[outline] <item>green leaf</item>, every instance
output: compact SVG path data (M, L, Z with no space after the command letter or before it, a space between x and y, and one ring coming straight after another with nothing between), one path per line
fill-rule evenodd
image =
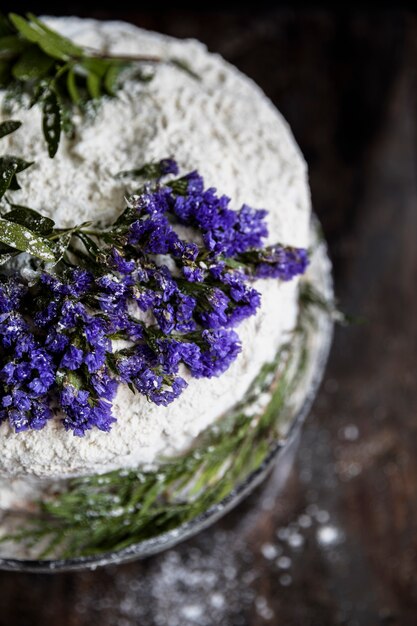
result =
M16 171L16 167L12 164L2 166L0 163L0 199L9 188Z
M113 225L117 228L119 232L124 232L124 227L130 224L134 221L137 216L137 208L127 207L119 216Z
M70 56L82 56L84 52L83 48L74 43L69 39L61 35L56 31L50 28L43 22L32 13L28 13L27 16L31 23L36 25L42 31L48 36L49 41L53 42L58 47L64 52Z
M9 185L9 190L14 191L21 189L21 187L18 182L17 179L16 175L14 175Z
M87 88L90 95L93 99L98 99L102 96L101 85L101 80L98 75L90 71L87 75Z
M103 255L103 252L93 239L84 233L80 232L77 232L76 235L83 243L85 247L88 252L93 258L97 260L101 256Z
M28 228L32 231L42 235L49 235L53 229L55 224L54 221L49 218L42 215L35 210L24 206L11 204L12 210L2 216L5 220L19 224Z
M7 155L0 158L0 197L2 197L7 189L15 190L20 189L20 187L17 181L16 174L28 168L28 167L33 164L17 157Z
M181 59L176 58L175 58L168 59L170 63L179 69L180 69L188 74L193 78L200 81L202 79L201 78L198 74L193 71L187 62Z
M58 150L61 132L61 111L56 93L51 89L44 98L43 103L43 119L42 124L44 136L48 145L48 152L50 157L53 158Z
M36 46L31 46L20 56L18 61L13 65L12 72L13 76L18 80L24 81L40 79L47 75L55 63L55 60L46 54Z
M24 51L28 44L16 35L8 35L0 37L0 57L7 56L14 56Z
M70 138L74 137L75 130L75 126L73 120L72 113L73 115L73 110L70 102L66 102L62 100L60 101L61 115L61 127L63 132Z
M68 92L73 103L77 105L80 102L81 98L76 82L76 75L73 67L68 72L67 77L67 81L66 81Z
M8 36L9 35L13 33L13 31L9 22L7 18L4 14L0 13L0 37Z
M48 91L49 87L47 80L39 80L34 82L33 91L30 95L30 100L28 106L29 109L33 107L35 104L39 103ZM23 83L15 82L16 85L23 85Z
M0 158L0 169L4 168L10 166L8 165L15 167L15 172L16 174L23 171L31 166L35 162L29 162L17 157L10 155L6 155L1 157Z
M223 259L223 260L227 266L233 269L242 269L244 266L244 264L230 257L226 258Z
M0 219L0 241L5 244L23 252L26 252L45 261L55 261L55 256L48 240L38 235L24 226L6 220Z
M122 178L126 177L135 178L144 178L148 180L156 179L160 178L163 174L163 160L155 163L147 163L141 167L130 170L125 170L120 172L116 174L116 178Z
M16 130L21 126L21 121L8 120L0 124L0 138L12 133Z
M29 21L14 13L10 13L9 18L15 27L24 38L31 42L36 44L48 55L59 60L67 60L73 56L77 56L82 55L83 50L64 37L47 27L33 15L29 15Z
M72 237L72 233L70 232L62 235L56 242L54 246L55 258L55 264L60 262L64 256L71 242Z
M121 74L128 66L128 64L122 63L114 63L109 66L104 78L104 87L106 91L109 95L114 96L117 88L119 78Z
M67 381L73 386L77 389L80 389L82 386L82 380L80 376L74 371L69 370L65 370L65 373Z
M0 87L4 88L5 87L10 83L11 76L10 69L10 62L0 61Z
M96 75L100 78L104 78L109 68L113 62L108 59L102 59L90 57L91 58L86 58L79 64L84 70L87 74L91 72Z

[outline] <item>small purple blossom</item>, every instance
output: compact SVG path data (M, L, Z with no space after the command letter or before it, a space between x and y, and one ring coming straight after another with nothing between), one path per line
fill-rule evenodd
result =
M163 177L170 174L177 175L179 171L178 165L177 164L175 160L171 158L163 158L159 163L161 175L161 177Z
M189 367L193 376L198 378L205 377L210 378L214 376L218 376L227 370L230 365L236 358L241 351L241 346L239 338L235 331L219 329L220 330L203 330L202 335L203 345L198 353L195 351L190 352L187 360L183 359Z
M84 356L83 351L73 345L70 345L67 350L62 357L60 366L71 370L75 370L79 368L83 362Z
M204 270L198 267L187 266L183 266L183 274L187 281L192 282L203 282L204 278Z
M134 260L129 260L124 257L119 251L113 248L110 254L110 263L111 267L115 269L118 272L123 275L129 275L135 270L136 264Z
M0 314L4 314L13 311L19 307L23 298L27 292L27 288L18 282L10 278L4 278L4 282L0 282Z
M209 289L204 290L203 296L200 300L200 304L198 312L198 322L205 328L220 328L226 326L228 321L228 316L227 311L230 301L229 297L226 295L222 289L214 287Z
M134 221L130 228L128 241L130 245L140 246L141 250L149 254L167 254L175 250L179 240L178 236L165 216L156 212L145 219Z
M308 265L308 255L306 249L294 248L286 248L282 246L274 246L268 250L268 254L263 254L260 261L255 270L255 276L258 278L277 278L284 281L288 281L292 279L296 276L304 273Z
M94 400L88 391L84 390L79 390L70 384L65 384L60 396L60 400L61 406L65 413L65 417L63 420L64 427L68 430L72 430L75 436L84 436L85 432L93 427L96 427L104 431L108 431L115 420L112 414L112 404L104 400Z

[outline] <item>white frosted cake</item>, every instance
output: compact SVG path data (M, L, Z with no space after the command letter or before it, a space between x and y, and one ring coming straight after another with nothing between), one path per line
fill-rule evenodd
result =
M74 137L63 137L55 159L49 158L40 129L41 112L38 106L28 109L14 105L13 117L23 122L21 128L3 139L2 149L13 154L23 154L35 165L19 174L20 190L13 192L13 201L20 205L27 205L54 219L56 226L63 228L86 221L106 223L116 218L124 206L127 183L114 175L135 165L174 156L182 172L198 169L208 187L214 186L231 198L231 208L236 210L244 203L267 210L269 236L266 242L308 248L311 211L306 165L286 122L261 90L250 80L218 55L209 53L204 45L194 40L179 40L143 30L122 22L102 22L72 18L47 18L47 24L82 46L111 55L148 55L185 61L200 79L169 64L155 65L151 82L126 81L115 98L103 98L94 116L76 114ZM180 397L167 406L157 406L122 383L113 402L113 413L116 421L108 433L93 428L79 438L63 428L59 411L42 429L17 432L5 421L0 425L0 508L20 507L36 485L53 480L101 473L115 469L157 465L162 458L179 454L190 448L198 434L218 420L242 398L264 363L273 361L281 345L288 341L296 323L298 310L298 276L289 282L258 280L253 285L262 295L261 306L255 315L243 321L237 328L243 349L233 364L220 377L193 379L185 369L182 374L188 384ZM4 113L0 122L9 118Z

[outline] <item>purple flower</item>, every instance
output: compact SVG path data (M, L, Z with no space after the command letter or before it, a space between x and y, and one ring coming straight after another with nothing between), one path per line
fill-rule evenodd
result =
M153 313L158 324L163 333L167 335L170 334L175 327L175 314L174 307L170 304L163 303L163 306L155 306L153 309Z
M79 322L83 323L82 322L88 319L88 315L85 306L81 302L74 300L70 299L66 299L62 305L61 314L58 324L58 328L67 329L73 329Z
M261 259L255 270L255 276L259 278L278 278L284 281L288 281L296 276L304 273L308 265L308 255L306 250L301 248L287 248L278 245L268 249L266 253L261 255Z
M227 370L230 365L241 351L241 346L239 338L235 331L219 329L220 330L203 330L202 335L203 344L199 353L195 350L190 351L188 355L184 355L184 361L188 366L193 376L198 378L218 376Z
M1 315L0 319L0 342L4 348L9 348L19 342L17 349L19 352L26 349L25 345L30 345L32 341L32 337L28 331L28 325L19 313L13 312L5 315L3 320Z
M82 295L87 294L90 288L93 281L93 277L91 273L83 269L79 268L76 268L70 272L68 283L68 290L69 294L76 297L80 297Z
M94 373L104 366L106 362L106 350L97 348L99 349L92 350L87 353L84 358L84 361L87 366L89 372Z
M57 317L59 312L60 306L60 301L52 301L54 302L49 302L45 308L34 315L34 321L36 325L40 328L46 327L52 323Z
M75 436L84 436L85 432L91 428L96 427L104 431L108 431L115 420L111 412L112 406L109 402L99 399L94 399L87 390L77 390L73 385L65 385L60 395L61 406L65 413L65 417L63 420L64 427L68 430L72 430Z
M93 279L92 275L87 271L76 267L58 277L56 274L42 273L40 277L40 281L44 286L48 287L55 296L73 296L78 297L88 292L88 291Z
M192 221L199 203L199 199L192 196L179 195L175 199L173 209L175 215L182 224L188 224Z
M225 253L229 256L233 256L236 254L242 253L251 248L257 248L262 245L262 241L268 234L268 230L264 219L267 215L267 211L253 209L247 205L243 205L237 213L237 219L234 226L232 239L229 250Z
M75 370L79 368L82 363L84 358L84 354L82 350L73 345L70 345L67 350L64 354L61 360L60 367L66 368L71 370Z
M193 171L183 177L187 184L187 192L192 195L199 194L203 191L204 187L204 183L203 179L197 171Z
M227 325L228 321L228 317L227 310L229 306L230 300L226 294L220 288L207 288L203 293L197 306L198 312L197 318L200 324L205 328L220 328Z
M14 278L3 278L3 282L0 283L0 314L11 312L19 307L23 298L27 292L27 288L21 284Z
M225 272L219 277L228 289L228 293L231 299L228 311L228 319L225 326L234 326L240 323L242 320L255 314L261 303L261 297L258 291L253 288L246 285L247 278L243 272Z
M10 385L14 383L15 381L16 374L17 364L11 361L9 361L4 365L0 371L0 379Z
M90 345L95 346L99 345L107 346L109 345L108 338L106 341L105 337L107 330L107 325L104 319L96 316L96 317L89 316L86 320L83 329L86 338Z
M115 378L110 376L108 371L105 369L91 376L91 383L95 391L99 397L111 401L114 397L116 393L118 386L118 382Z
M70 340L68 336L64 334L58 332L54 329L50 330L45 339L45 346L49 352L54 353L60 353L64 351Z
M104 399L100 399L95 403L94 403L91 409L90 422L90 427L94 426L105 432L110 432L112 424L116 421L112 413L112 404Z
M146 218L147 216L160 217L169 210L170 194L168 188L160 188L154 191L146 190L139 196L135 196L135 207L139 218Z
M128 241L130 245L140 246L141 251L151 254L167 254L175 249L178 243L179 239L169 222L165 216L155 211L152 215L146 217L146 219L138 219L130 226Z
M177 175L179 171L178 166L175 160L171 158L164 158L166 159L162 159L159 163L161 174L161 176L165 176L169 174Z
M199 252L199 248L197 244L193 242L181 241L179 247L179 252L181 259L185 262L195 262L197 258Z
M184 266L183 269L183 274L187 281L192 282L203 282L204 278L204 272L201 268L189 266Z
M43 402L34 404L32 406L30 426L33 430L41 430L45 425L48 420L52 418L53 415L48 403L48 399L46 397Z
M176 377L170 385L164 386L155 391L149 392L149 399L156 404L159 405L167 406L177 398L178 398L187 385L186 381L180 377Z
M112 267L122 275L129 275L135 270L136 264L134 260L129 260L122 256L119 251L113 248L110 255L110 263Z
M150 274L150 278L153 285L155 291L159 291L159 296L158 301L169 302L174 294L178 291L178 286L171 273L166 266L160 266L152 271Z

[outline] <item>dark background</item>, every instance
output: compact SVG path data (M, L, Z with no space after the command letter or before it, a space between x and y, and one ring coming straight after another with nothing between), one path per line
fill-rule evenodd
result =
M175 549L146 561L92 572L54 575L0 574L0 625L24 626L57 623L61 626L192 626L257 626L268 624L279 626L413 626L417 624L417 393L416 389L417 307L416 293L417 265L417 103L416 99L417 21L405 2L377 10L373 5L348 4L336 12L324 4L312 10L301 4L271 8L261 2L239 11L231 2L226 10L195 11L184 3L181 9L141 3L141 10L129 9L129 3L117 2L117 9L102 1L98 10L88 3L73 3L50 12L121 18L179 37L197 37L256 80L286 117L309 164L313 204L322 222L334 263L337 293L343 309L367 317L367 324L337 331L325 381L304 429L295 462L283 490L276 472L255 495L211 529ZM3 3L3 9L49 11L51 3Z

